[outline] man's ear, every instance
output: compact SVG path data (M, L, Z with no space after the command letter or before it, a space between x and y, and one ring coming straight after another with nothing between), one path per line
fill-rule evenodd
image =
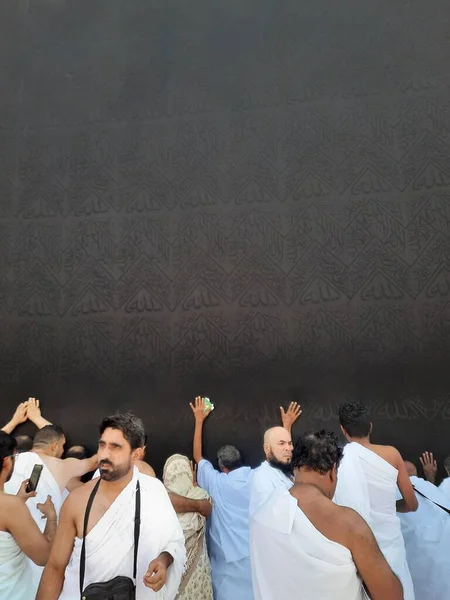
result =
M370 424L369 435L372 433L373 429L373 423L371 422Z
M266 456L267 457L270 452L270 445L266 443L265 442L263 446L264 452Z
M334 483L337 481L337 471L336 464L335 464L330 471L330 478L333 484Z
M345 437L347 437L347 435L348 435L346 431L342 425L340 425L340 428Z

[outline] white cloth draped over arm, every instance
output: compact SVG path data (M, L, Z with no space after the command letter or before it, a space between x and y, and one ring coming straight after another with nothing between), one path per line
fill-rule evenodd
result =
M288 491L280 489L274 492L261 509L251 518L250 529L251 557L255 600L293 600L299 598L303 600L364 600L366 596L350 551L343 546L328 539L319 532L299 508L296 501Z

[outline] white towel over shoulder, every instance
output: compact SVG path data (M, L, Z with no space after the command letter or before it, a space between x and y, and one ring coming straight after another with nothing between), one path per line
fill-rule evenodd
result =
M164 486L159 480L140 473L135 466L133 478L86 537L86 565L84 587L92 583L106 582L117 576L133 577L134 527L136 483L139 477L141 493L141 521L138 556L136 600L173 600L176 596L185 564L186 556L183 532ZM165 550L175 558L173 564L169 567L167 584L157 594L143 584L143 578L151 561ZM63 590L59 600L80 600L79 569L82 540L76 537L72 555L66 570Z

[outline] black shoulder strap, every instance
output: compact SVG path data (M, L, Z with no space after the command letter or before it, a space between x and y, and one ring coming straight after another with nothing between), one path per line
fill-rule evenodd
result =
M80 559L80 594L82 595L84 587L85 567L85 540L87 532L88 522L90 513L94 499L99 487L101 479L99 478L90 495L86 508L83 527L83 538ZM134 560L133 577L136 581L137 569L137 562L141 517L140 519L141 509L140 484L138 479L136 486L135 508L134 531Z
M414 490L420 495L430 501L437 506L443 510L448 514L450 514L450 509L447 508L435 502L422 493L414 486L413 485Z
M134 562L133 577L136 581L137 569L137 565L138 549L140 532L141 514L141 504L140 487L140 483L138 479L136 486L135 509L135 514L134 537Z
M99 487L102 478L99 478L92 491L88 500L87 504L84 518L83 531L83 536L81 552L80 559L80 594L82 595L84 587L85 565L85 540L87 532L88 522L91 509L94 499Z

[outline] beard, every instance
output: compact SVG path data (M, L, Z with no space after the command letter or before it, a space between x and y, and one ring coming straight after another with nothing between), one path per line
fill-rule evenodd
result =
M110 482L118 481L120 479L126 476L130 471L132 467L131 461L126 465L114 465L108 461L101 461L99 464L100 476L102 480ZM110 468L104 468L108 466Z
M281 471L286 477L293 478L293 469L291 461L286 462L282 462L276 459L272 453L267 459L270 465L275 468Z

